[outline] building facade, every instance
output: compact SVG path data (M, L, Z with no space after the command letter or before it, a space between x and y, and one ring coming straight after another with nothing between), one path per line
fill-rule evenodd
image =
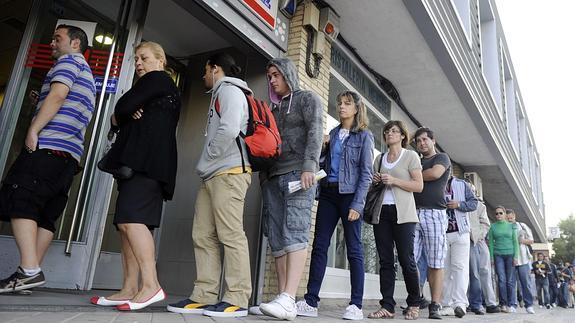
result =
M0 170L3 176L21 149L33 108L28 99L28 92L39 88L51 62L45 50L58 23L78 24L89 33L91 49L85 54L99 84L96 110L88 133L82 173L75 179L68 204L43 265L50 287L72 289L119 288L122 276L119 238L112 223L117 191L112 177L97 171L95 164L107 147L108 120L116 101L134 82L133 47L142 40L155 41L163 45L169 57L169 70L182 92L183 106L178 132L179 168L174 200L165 204L161 228L155 231L160 281L168 293L184 295L192 290L196 266L191 238L194 203L200 180L194 171L201 150L209 96L205 94L201 78L206 58L217 51L226 51L234 55L244 71L244 78L259 98L267 99L266 61L272 57L287 56L296 64L302 87L320 94L326 115L325 133L337 124L336 95L348 88L359 93L366 103L377 154L386 150L381 131L386 120L402 119L412 131L423 125L435 129L440 149L451 156L456 176L467 177L476 184L489 208L502 205L516 209L519 220L530 225L537 241L545 241L545 221L539 158L495 5L491 0L440 0L338 1L218 0L86 0L76 1L54 0L2 1L0 19L7 38L0 53ZM257 303L275 296L277 287L273 263L261 230L261 199L256 174L248 192L244 220L249 243L254 290L252 302ZM320 297L347 298L349 294L349 274L342 229L339 225L333 236L328 258L328 268ZM366 277L365 298L378 298L378 262L370 226L364 224L363 235ZM18 259L9 224L0 225L0 277L12 271ZM301 284L299 294L305 293L306 277Z

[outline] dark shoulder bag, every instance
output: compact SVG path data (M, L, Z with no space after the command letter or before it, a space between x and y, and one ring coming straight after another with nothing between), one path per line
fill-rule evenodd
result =
M134 175L134 171L130 167L123 165L115 165L111 160L111 153L113 148L113 144L112 142L115 136L115 132L111 129L108 134L109 146L107 150L103 156L97 164L98 169L104 172L111 174L116 179L121 180L125 180L130 179Z
M363 218L366 223L371 224L379 224L379 214L381 211L381 195L385 186L384 184L380 183L372 183L367 194L366 198L366 202L364 207ZM380 172L382 167L383 159L384 155L382 153L379 165L378 172Z

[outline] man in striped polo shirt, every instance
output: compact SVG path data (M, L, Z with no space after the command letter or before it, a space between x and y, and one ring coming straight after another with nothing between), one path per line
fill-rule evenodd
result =
M91 70L82 54L88 47L87 34L79 28L67 25L59 25L55 30L51 44L53 57L56 61L44 80L35 114L27 133L24 148L10 169L0 189L0 219L11 222L12 229L20 254L20 265L14 274L0 281L0 293L29 289L45 283L44 275L40 267L43 257L52 240L56 221L64 210L67 202L68 194L74 175L78 172L80 160L84 150L84 135L93 113L95 100L95 85Z

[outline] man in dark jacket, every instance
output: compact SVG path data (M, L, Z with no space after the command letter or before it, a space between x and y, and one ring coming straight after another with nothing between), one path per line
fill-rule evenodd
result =
M266 69L270 87L269 92L273 111L282 140L281 155L275 164L265 173L260 175L261 180L264 209L264 234L268 237L278 276L278 297L271 302L261 304L260 309L264 314L281 319L292 320L296 317L295 295L305 266L311 222L311 210L314 202L316 182L315 174L319 169L319 160L323 139L323 110L319 96L311 91L299 90L296 66L288 59L281 58L270 61ZM302 190L289 194L288 189L288 182L301 181Z
M549 264L550 272L548 276L549 281L549 285L550 305L554 308L558 302L559 290L557 286L558 284L558 270L556 265L552 263L548 256L545 256L543 260Z
M549 281L548 276L550 273L550 268L548 263L544 261L544 255L541 253L537 253L537 261L532 263L532 270L535 276L536 290L540 308L544 306L548 309L550 308L549 295Z

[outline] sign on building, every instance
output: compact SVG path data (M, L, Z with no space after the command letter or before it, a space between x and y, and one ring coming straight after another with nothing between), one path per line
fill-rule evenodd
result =
M548 230L548 234L547 236L548 240L552 240L560 238L561 231L560 231L559 227L549 227Z
M243 2L255 15L269 26L272 30L275 29L276 23L276 18L278 10L278 0L243 0Z

